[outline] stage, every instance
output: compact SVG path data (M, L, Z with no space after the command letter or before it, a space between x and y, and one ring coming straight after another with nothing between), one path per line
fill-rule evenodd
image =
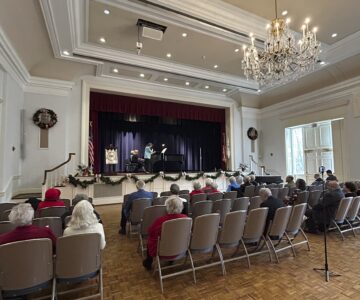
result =
M180 189L188 189L190 192L193 188L192 184L194 180L189 180L190 177L194 177L201 172L191 172L187 173L184 173L179 180L175 181L167 180L163 178L162 173L153 174L139 173L134 173L130 174L126 173L121 173L104 177L113 182L123 180L120 184L103 183L98 176L98 179L92 176L80 177L76 177L77 180L85 182L96 180L94 184L89 184L86 188L82 188L80 185L74 186L73 184L69 183L62 187L56 187L61 190L61 198L69 199L73 199L77 193L86 194L94 199L93 200L94 205L119 204L123 202L123 195L136 191L135 181L131 178L132 174L141 180L148 180L155 175L161 174L151 182L147 182L145 189L148 191L156 192L159 194L164 191L169 191L170 186L173 182L179 185ZM225 191L228 184L227 178L223 172L217 179L214 179L218 185L218 189L221 191ZM206 172L204 175L197 179L203 186L205 185L206 175L213 176L218 176L219 173L215 172ZM180 173L167 173L163 176L174 178L178 177Z

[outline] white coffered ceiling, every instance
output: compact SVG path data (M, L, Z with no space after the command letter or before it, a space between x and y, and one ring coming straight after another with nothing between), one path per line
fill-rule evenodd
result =
M286 9L293 22L292 29L296 31L305 17L312 17L313 24L319 27L319 37L323 44L322 59L326 62L325 66L318 66L316 71L294 82L281 86L264 89L260 92L257 83L245 79L240 67L242 56L241 45L248 42L247 34L252 31L258 39L259 48L265 33L264 27L274 15L274 1L266 0L249 1L243 0L205 0L201 1L183 0L72 0L65 1L51 0L1 0L0 5L0 25L29 71L31 75L67 80L74 80L82 75L92 75L115 78L128 78L208 92L227 94L246 106L262 107L356 76L360 75L360 20L357 15L360 10L360 0L337 1L327 0L307 1L278 0L279 12ZM136 53L137 30L136 23L139 17L168 27L161 42L141 37L143 45L141 56ZM334 31L338 34L336 38L330 38ZM105 9L109 10L109 15L104 14ZM105 38L106 42L100 42L101 37ZM70 55L65 55L63 51L68 51Z

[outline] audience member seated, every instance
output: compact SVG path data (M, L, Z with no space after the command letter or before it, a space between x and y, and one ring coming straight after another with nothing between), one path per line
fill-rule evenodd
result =
M64 202L60 200L60 194L61 194L60 190L53 188L51 188L47 190L45 194L45 199L38 204L38 210L48 207L52 207L56 206L57 207L61 207L65 206Z
M258 186L260 184L256 181L256 177L257 176L253 175L248 176L250 177L250 183L255 186Z
M285 180L286 181L286 185L285 183L284 187L288 187L289 189L292 188L296 187L296 185L294 181L294 177L290 175L288 175Z
M132 206L132 204L135 199L146 198L153 199L153 194L150 192L144 190L145 186L145 182L142 180L138 180L136 183L137 191L130 194L129 195L127 200L122 206L121 219L120 224L120 228L119 233L125 235L126 233L126 226L127 220L129 217Z
M344 198L344 195L340 188L339 184L335 181L329 181L327 185L327 190L324 195L324 197L320 199L320 202L311 209L307 210L306 215L308 218L306 221L306 232L313 233L318 233L320 229L322 232L325 228L324 225L328 227L334 217L339 206L341 199Z
M229 179L229 184L226 191L228 192L233 191L235 191L240 188L240 185L236 182L236 178L233 176L232 175Z
M145 172L144 165L144 160L141 158L139 158L139 150L135 150L137 149L131 151L131 163L136 164L137 164L137 166L135 170L135 172Z
M65 221L66 217L71 216L74 208L76 205L78 203L83 200L86 200L92 203L92 198L87 196L86 194L77 194L72 201L72 205L68 211L67 211L61 216L63 229L65 229ZM100 217L99 213L94 210L94 214L95 214L100 224L101 223L102 223L101 217Z
M186 199L182 198L179 196L180 188L177 184L173 183L170 187L170 191L172 196L177 196L182 200L183 204L183 208L182 213L187 215L188 213L188 204Z
M296 201L299 193L305 191L306 191L307 188L305 180L301 179L297 179L295 185L296 189L295 189L290 197L286 196L284 202L285 204L290 205L294 205L294 204Z
M197 194L202 194L204 193L201 187L201 185L199 181L194 181L193 184L193 190L190 194L190 196Z
M272 196L272 191L268 188L261 188L259 192L259 195L263 201L260 206L263 207L268 207L269 209L267 217L267 221L265 229L265 234L267 231L267 229L269 225L270 221L272 221L275 215L276 210L279 208L284 207L284 203L280 200Z
M202 188L202 190L204 193L208 193L211 189L212 191L212 186L210 185L214 182L213 181L211 178L207 178L205 181L205 187Z
M89 233L99 233L101 237L100 242L100 248L104 249L106 244L104 231L103 226L98 220L97 216L94 213L94 209L91 203L87 200L82 200L76 204L73 210L72 216L70 222L69 220L68 226L64 231L64 236L80 234Z
M320 176L320 174L315 174L314 177L315 181L311 183L313 184L310 185L319 186L323 185L324 181Z
M162 224L166 221L179 218L183 218L188 217L180 212L183 210L183 201L178 197L174 195L169 197L165 202L167 213L167 215L161 217L154 221L154 223L149 227L148 232L147 254L147 258L143 261L143 265L147 270L151 270L152 266L153 259L157 253L157 247L158 239L161 234Z
M239 186L241 186L243 183L243 176L240 175L236 177L236 181Z
M326 173L328 177L327 176L326 181L338 181L336 176L334 174L333 176L332 170L327 170Z
M209 194L216 193L220 193L222 192L218 190L218 185L217 183L213 181L211 185L211 189L210 190L209 189L207 193Z
M243 180L244 182L240 187L240 193L243 195L245 191L246 186L250 186L252 185L250 181L251 181L251 178L249 176L245 176Z
M344 186L343 191L345 195L345 197L356 197L357 195L357 188L354 182L345 182Z
M34 210L29 203L22 203L13 207L9 215L9 221L17 227L15 229L7 233L0 235L0 245L4 244L18 241L34 239L43 238L49 238L52 242L53 248L55 251L56 243L56 238L51 229L46 227L40 227L32 225L32 221L34 216Z
M34 210L35 212L38 208L38 206L41 201L40 199L39 201L39 199L35 197L33 197L29 198L29 199L25 201L25 203L29 203L32 207Z

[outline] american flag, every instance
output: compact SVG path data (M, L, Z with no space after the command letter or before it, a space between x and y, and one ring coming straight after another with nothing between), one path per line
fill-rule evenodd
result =
M90 122L89 127L89 132L88 149L89 165L92 169L93 168L95 160L94 148L93 141L92 124L92 122Z

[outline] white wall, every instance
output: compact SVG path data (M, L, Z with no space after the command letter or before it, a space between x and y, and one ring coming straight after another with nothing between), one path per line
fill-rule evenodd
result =
M5 202L10 200L12 195L17 189L21 172L20 143L20 112L23 106L24 96L22 89L14 79L2 69L0 65L0 87L0 152L0 202Z

